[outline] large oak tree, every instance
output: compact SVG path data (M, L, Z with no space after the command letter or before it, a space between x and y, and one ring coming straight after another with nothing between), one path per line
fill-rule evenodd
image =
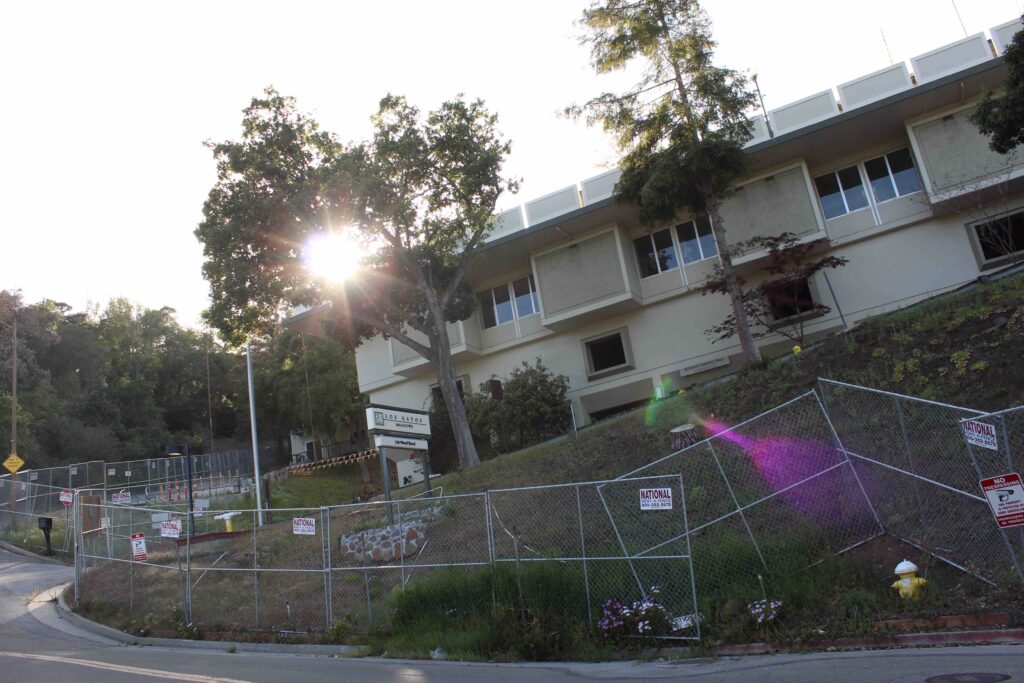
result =
M205 316L231 343L271 329L285 306L331 302L332 317L327 332L353 346L378 335L393 338L418 353L434 368L451 419L461 466L471 467L479 463L459 391L447 324L469 318L476 302L464 274L470 256L491 229L496 201L502 192L516 189L516 182L502 176L502 164L511 147L496 129L496 117L479 101L451 100L425 115L401 97L385 96L373 120L374 132L369 142L344 145L296 108L295 101L269 89L244 111L242 139L213 145L219 177L204 207L204 219L195 232L204 245L204 273L211 286L212 303ZM356 235L369 254L358 274L335 286L313 278L302 265L303 250L313 236L342 232Z

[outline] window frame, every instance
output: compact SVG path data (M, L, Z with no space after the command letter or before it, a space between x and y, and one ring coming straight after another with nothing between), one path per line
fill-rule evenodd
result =
M715 235L715 230L713 222L709 215L702 215L690 218L675 225L673 231L673 236L678 245L679 253L679 260L684 266L699 263L719 256L718 244ZM688 223L693 224L695 237L695 241L700 252L700 258L693 261L685 261L685 253L682 246L683 242L679 238L679 233L680 227ZM711 232L712 241L715 246L715 253L711 255L705 255L697 221L701 218L706 219Z
M966 224L966 228L968 232L968 238L975 255L980 271L989 270L1013 263L1015 259L1019 262L1024 261L1024 244L1018 249L1003 255L991 258L986 257L978 231L979 227L1004 219L1009 219L1016 215L1021 215L1021 220L1024 221L1024 205L986 217L980 220L973 221Z
M593 380L634 369L635 364L628 332L628 327L621 327L582 339L581 343L588 380ZM624 362L620 364L599 370L595 370L590 344L614 337L618 336L623 350Z
M866 210L872 210L871 196L867 189L866 173L862 168L862 162L858 162L851 165L840 167L830 171L816 175L811 179L825 221L834 220ZM833 176L839 191L839 195L842 200L845 212L830 218L825 215L825 210L817 183L818 179L827 176ZM868 203L861 207L851 210L846 195L846 190L838 173L851 169L857 173L860 182L860 186Z
M924 191L924 181L921 171L921 167L916 159L912 145L908 143L899 147L886 150L855 162L820 173L811 177L811 182L825 223L851 215L865 209L870 209L876 226L883 225L882 220L877 207L896 200L909 197ZM906 150L918 180L919 189L905 194L899 194L888 156L901 150ZM840 191L846 213L829 218L825 214L825 209L817 185L817 178L833 175L839 185ZM851 167L856 168L868 202L867 206L850 211L841 182L838 177L839 172ZM866 163L880 158L884 160L890 183L896 196L880 201L876 198Z
M640 279L643 280L670 272L680 270L682 265L681 251L678 243L674 236L672 226L650 231L642 235L632 238L631 242L633 253L637 267L637 272ZM671 244L672 254L676 264L670 268L662 268L660 260L657 256L659 251L654 240L654 234L668 231ZM639 253L637 251L636 242L644 239L648 241L654 255L654 262L658 271L644 276Z
M864 169L864 173L868 180L868 186L871 187L871 198L876 206L907 197L923 191L923 181L911 149L908 144L908 146L895 149L888 151L860 162ZM906 150L910 159L913 169L918 179L918 189L904 194L900 194L889 159L889 155L903 150ZM885 200L878 200L874 193L874 189L871 185L871 178L867 171L866 163L880 158L884 161L889 181L895 195Z
M495 324L490 326L486 325L486 320L483 310L481 310L481 330L494 329L505 325L512 324L516 325L517 337L520 333L519 326L520 320L541 314L541 306L539 292L532 272L525 275L516 277L477 293L477 302L483 307L483 297L489 297L492 316ZM530 303L535 310L527 315L520 315L513 283L524 279L528 281ZM511 319L499 323L497 306L494 292L503 288L507 292L512 313Z

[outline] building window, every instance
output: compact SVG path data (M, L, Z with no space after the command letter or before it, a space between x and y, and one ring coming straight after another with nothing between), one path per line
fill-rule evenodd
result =
M486 329L513 322L517 317L521 319L530 315L538 314L540 310L536 287L532 274L480 293L479 297L483 326Z
M628 339L627 329L624 328L589 339L583 340L588 375L591 379L628 369L633 367L632 354Z
M921 191L922 187L909 148L902 148L837 171L817 176L815 183L821 206L826 220L836 218L858 210ZM865 176L871 188L871 197L865 190L863 182ZM876 220L880 221L875 210Z
M715 256L718 254L715 240L710 220L706 215L696 219L685 222L676 226L677 235L681 249L684 263L688 264Z
M976 224L972 227L981 253L983 264L1008 260L1015 256L1024 257L1024 211L1018 211L1011 214Z
M432 406L434 410L440 410L446 405L443 396L439 383L431 386L431 394ZM457 378L456 383L457 391L460 397L464 399L464 386L469 384L469 380L468 376L462 376Z
M678 260L670 229L664 229L659 231L634 239L634 247L638 261L641 279L678 268Z
M815 183L821 204L826 220L838 217L868 207L868 200L857 166L850 166L841 170L816 177Z
M865 167L876 203L880 203L917 192L922 189L909 149L904 148L864 162Z
M801 279L785 284L773 289L767 293L768 303L772 317L777 321L802 314L814 311L816 307L811 291L808 279Z
M536 291L536 287L532 275L527 276L516 280L511 283L516 305L516 311L519 318L523 318L530 315L539 314L540 310L539 301Z

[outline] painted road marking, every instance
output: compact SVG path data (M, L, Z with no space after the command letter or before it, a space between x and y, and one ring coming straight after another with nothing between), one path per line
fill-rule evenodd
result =
M148 676L195 683L252 683L244 680L167 671L112 664L97 661L47 655L32 654L0 651L0 657L10 657L55 662L143 676Z

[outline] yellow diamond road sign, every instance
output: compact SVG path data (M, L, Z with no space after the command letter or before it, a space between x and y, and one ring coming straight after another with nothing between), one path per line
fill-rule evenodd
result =
M17 454L13 453L3 462L4 467L12 473L16 473L24 464L24 462Z

